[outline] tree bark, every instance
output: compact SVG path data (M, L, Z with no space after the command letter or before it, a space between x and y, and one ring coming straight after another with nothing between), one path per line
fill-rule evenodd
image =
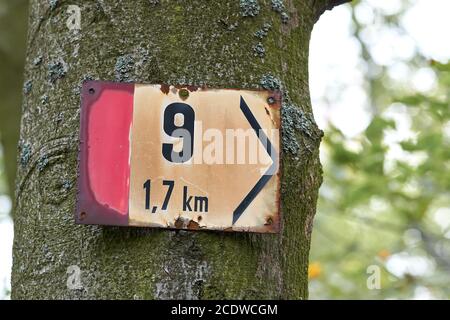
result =
M308 47L311 30L320 13L337 1L199 1L128 0L120 1L70 1L80 7L82 16L81 31L69 30L66 25L68 2L35 0L31 4L25 81L32 80L33 88L24 98L19 159L21 163L16 183L16 206L12 298L87 299L97 298L142 299L186 298L191 299L241 299L280 298L305 299L308 295L307 269L312 226L321 174L318 149L322 133L313 121L308 85ZM79 129L80 84L86 79L200 85L219 88L281 88L284 95L283 111L282 199L282 229L280 234L232 234L75 225L73 219L76 191L78 135ZM67 284L69 266L79 266L81 285L75 289Z

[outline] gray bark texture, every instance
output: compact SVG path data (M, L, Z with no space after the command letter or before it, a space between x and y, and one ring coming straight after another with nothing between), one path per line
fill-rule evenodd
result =
M318 149L322 133L317 127L312 116L308 85L308 45L313 25L323 11L342 1L316 0L289 1L249 0L222 1L130 0L117 1L95 0L59 1L31 0L25 81L32 81L32 88L24 97L18 161L19 167L16 183L15 230L12 282L12 298L45 299L169 299L176 298L199 299L305 299L308 295L307 269L312 227L321 175ZM284 96L282 116L283 126L282 187L281 204L283 218L281 234L226 234L215 232L194 232L78 225L74 225L74 208L76 196L77 158L81 83L87 79L175 84L204 85L217 88L253 88L282 89ZM80 6L82 20L80 31L67 28L68 4Z

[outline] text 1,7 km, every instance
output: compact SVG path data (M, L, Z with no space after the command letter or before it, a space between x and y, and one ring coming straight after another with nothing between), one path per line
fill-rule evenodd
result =
M188 186L183 186L182 206L182 210L185 212L208 213L208 206L209 202L208 197L204 196L190 195L189 193ZM143 187L145 194L145 210L151 210L152 213L156 213L158 209L157 205L152 206L151 201L151 194L152 184L150 179L148 179L144 182ZM161 211L166 211L168 208L175 184L174 180L163 180L162 183L163 186L167 187L167 191L165 195L163 203L161 207Z

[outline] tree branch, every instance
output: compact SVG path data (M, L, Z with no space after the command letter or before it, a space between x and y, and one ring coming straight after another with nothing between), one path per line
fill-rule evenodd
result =
M331 10L336 6L349 2L353 1L351 0L314 0L314 6L316 9L316 21L318 20L323 13L327 10Z

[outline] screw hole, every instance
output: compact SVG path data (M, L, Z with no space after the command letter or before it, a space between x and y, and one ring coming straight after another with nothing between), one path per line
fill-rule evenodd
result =
M202 216L198 216L197 220L198 220L199 223L202 219Z
M80 220L84 220L85 219L87 215L86 212L84 212L84 211L80 213L79 218Z
M189 96L189 92L188 90L183 88L184 89L180 89L179 91L179 95L183 100L187 98Z
M89 91L90 94L94 94L95 93L95 89L94 88L90 88Z

